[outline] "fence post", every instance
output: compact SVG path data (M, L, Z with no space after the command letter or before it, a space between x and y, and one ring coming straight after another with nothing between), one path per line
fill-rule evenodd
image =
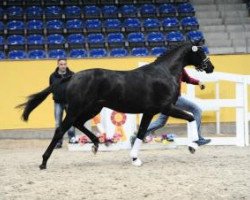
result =
M247 78L245 78L244 81L244 98L243 96L244 100L244 120L245 128L244 126L245 130L245 145L248 146L249 146L249 132L248 119L249 121L248 116L248 87Z

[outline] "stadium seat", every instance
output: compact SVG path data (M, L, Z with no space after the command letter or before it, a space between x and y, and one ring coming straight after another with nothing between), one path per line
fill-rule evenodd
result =
M139 32L132 32L134 33L129 33L128 36L128 41L129 47L138 47L145 46L145 37L143 33Z
M178 15L181 17L185 17L190 16L190 17L195 15L195 11L193 6L191 5L193 4L187 3L181 3L183 4L179 4L177 7Z
M44 35L33 34L35 35L29 35L27 38L27 46L29 50L38 49L44 49L45 44L45 40L43 36Z
M154 56L159 56L167 52L167 48L165 47L155 47L151 49L151 54Z
M85 6L83 9L83 13L85 18L99 18L101 14L101 9L98 7L94 5L90 5L92 6Z
M6 59L5 58L5 53L2 51L0 51L0 60Z
M21 35L10 35L10 37L9 35L7 39L8 49L11 50L24 50L25 48L25 37Z
M131 50L131 55L134 56L140 57L143 56L148 56L149 54L149 52L147 48L143 47L136 47Z
M43 34L44 30L44 26L42 21L40 20L31 20L27 22L27 34Z
M125 18L132 17L137 17L138 13L137 14L137 9L134 5L130 4L126 5L123 5L120 9L121 16Z
M11 20L13 21L9 21L7 24L8 35L9 34L24 34L24 29L25 31L24 27L24 23L23 21L15 20Z
M195 42L199 42L198 46L199 45L203 45L204 43L205 42L203 33L200 31L191 31L186 34L187 39L188 39L194 43Z
M147 36L147 39L149 46L154 47L158 46L162 46L165 45L165 38L163 33L161 32L151 32L153 33L149 33Z
M64 25L62 21L61 20L53 19L55 20L50 20L46 22L46 27L48 35L49 34L62 34L64 29Z
M105 18L117 18L118 16L118 8L114 5L105 5L102 9L102 16Z
M29 20L39 19L41 20L43 16L43 9L39 6L29 6L31 7L27 7L26 10L26 19Z
M59 34L50 34L52 35L48 35L47 39L48 49L63 49L64 47L65 39L63 35Z
M25 59L27 56L25 51L21 50L12 50L14 51L10 51L8 54L8 58L10 59L14 59L18 60L21 59Z
M103 26L106 32L120 32L122 28L121 23L122 22L118 19L108 19L104 21Z
M180 23L178 19L174 17L172 18L166 18L162 20L162 26L164 31L178 31L180 28Z
M86 19L85 26L86 30L89 34L91 32L96 33L100 33L102 30L102 24L101 20L97 19L88 19L87 21Z
M45 16L46 20L58 19L62 19L62 9L58 6L49 6L45 8Z
M7 13L6 11L7 17L7 19L10 20L23 20L24 15L23 8L20 6L11 6L7 8Z
M30 50L28 53L28 58L31 59L41 59L46 58L46 52L44 50L38 49L34 49L36 50Z
M174 5L172 4L163 4L159 6L159 16L162 17L175 17L176 15L176 9Z
M177 45L181 44L185 41L185 37L184 36L181 32L177 31L171 31L173 32L169 32L166 37L166 40L170 48L171 48Z
M107 56L107 52L106 49L102 48L97 48L99 49L91 49L89 53L90 57L97 58L106 57Z
M71 49L77 49L84 48L85 46L85 39L83 35L81 34L70 34L67 38L68 47Z
M64 49L52 49L54 50L49 50L48 53L48 57L53 59L66 58L66 53Z
M82 11L80 7L78 6L74 6L75 5L71 6L66 6L64 13L65 13L65 18L68 19L74 19L81 18Z
M204 51L207 55L210 53L208 47L206 45L202 46L202 47Z
M0 35L3 35L4 33L5 26L1 20L0 22Z
M128 55L128 51L124 48L113 48L115 49L111 49L110 52L110 56L115 57L124 57Z
M195 30L199 29L199 24L196 18L197 17L185 17L187 18L183 18L181 21L182 29L186 31Z
M121 33L112 33L108 34L107 38L108 46L111 47L121 47L125 46L125 39L123 34Z
M82 20L78 19L72 19L74 20L70 20L66 21L66 27L67 33L83 33L83 31L84 25Z
M87 53L86 50L82 49L72 49L69 54L70 57L73 58L82 58L87 57Z
M155 5L151 4L145 4L141 6L139 10L140 10L141 17L155 17L156 15L156 9Z
M125 19L124 23L125 31L127 32L131 32L140 31L141 29L141 23L139 19L137 18L127 18L129 19Z
M5 42L3 36L0 36L0 51L4 51L4 46Z
M160 27L160 23L158 19L154 18L147 18L149 19L145 19L143 23L143 28L144 26L145 31L159 31Z
M91 33L93 34L89 34L87 37L87 41L88 41L89 48L98 48L103 47L105 46L105 42L104 35L100 33Z

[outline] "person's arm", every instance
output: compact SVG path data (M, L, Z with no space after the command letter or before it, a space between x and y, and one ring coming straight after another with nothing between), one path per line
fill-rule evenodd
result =
M184 68L182 75L182 81L188 83L188 84L199 85L199 86L201 90L205 89L205 87L204 83L200 81L197 79L193 78L189 76L185 69Z
M49 85L52 85L53 83L53 79L52 75L50 75L49 80Z

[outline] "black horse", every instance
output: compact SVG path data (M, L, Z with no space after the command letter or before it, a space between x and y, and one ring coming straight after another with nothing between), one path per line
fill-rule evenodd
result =
M57 84L67 84L66 91L66 95L68 106L68 111L60 127L55 130L54 136L43 156L43 160L40 169L45 169L48 160L59 139L61 139L65 133L72 125L88 136L94 144L92 149L95 154L98 150L99 139L84 126L85 122L99 113L104 106L120 112L129 113L143 113L142 119L137 136L137 140L142 140L153 116L158 113L162 113L177 118L184 119L190 122L194 121L194 116L176 107L175 102L177 101L180 84L180 78L184 67L188 65L193 65L197 70L212 73L214 68L212 64L201 47L193 46L190 42L170 51L166 54L160 56L152 63L136 69L128 71L115 71L103 69L92 69L81 71L68 78L64 79L59 83L50 86L38 93L32 95L28 97L28 101L18 106L24 109L22 116L23 120L27 121L30 113L41 103L45 100L48 95L52 93ZM137 154L139 146L136 142L131 152L133 161L137 161Z

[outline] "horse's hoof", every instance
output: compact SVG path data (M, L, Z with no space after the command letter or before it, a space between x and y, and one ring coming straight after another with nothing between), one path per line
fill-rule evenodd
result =
M39 167L41 171L42 170L46 169L46 165L41 164Z
M142 165L142 161L140 159L136 158L137 159L132 159L132 165L137 166L135 167L140 167Z
M196 150L196 149L190 146L188 148L191 154L194 154Z
M92 151L95 155L98 151L98 146L94 145L92 147Z

